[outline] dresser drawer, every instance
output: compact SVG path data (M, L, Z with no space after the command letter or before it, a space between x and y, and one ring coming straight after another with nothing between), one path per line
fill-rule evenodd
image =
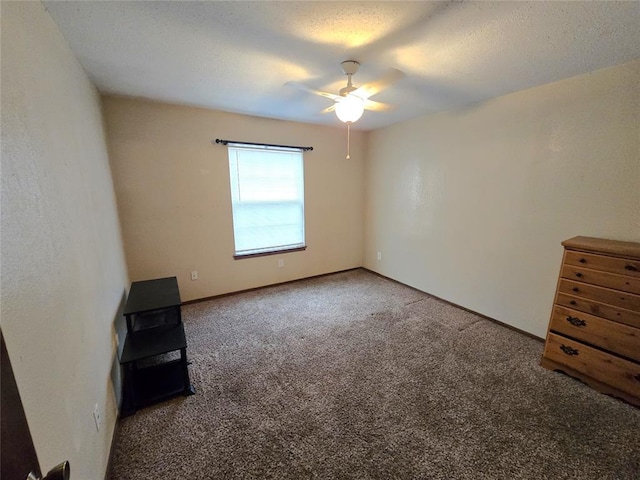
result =
M597 270L640 278L640 260L631 260L623 258L594 254L572 251L565 251L564 264L584 267L590 269Z
M640 365L634 362L623 359L556 334L549 332L543 356L583 374L619 389L636 397L640 397Z
M640 362L640 329L607 320L582 312L556 305L551 319L550 330L599 347Z
M640 295L633 294L616 290L590 285L585 283L572 281L565 279L561 279L559 283L558 290L560 292L593 300L630 310L640 311Z
M636 294L640 294L640 277L635 277L627 275L620 275L602 271L588 269L580 266L568 265L565 264L562 269L561 276L567 279L623 291Z
M603 318L635 327L640 329L640 312L636 312L629 310L619 308L591 300L559 292L557 296L556 303L569 308L598 316Z

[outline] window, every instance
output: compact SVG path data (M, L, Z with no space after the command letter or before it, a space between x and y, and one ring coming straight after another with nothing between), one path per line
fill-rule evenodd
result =
M304 226L304 190L303 155L302 150L262 146L251 146L229 143L228 148L235 248L235 258L304 248L305 247Z

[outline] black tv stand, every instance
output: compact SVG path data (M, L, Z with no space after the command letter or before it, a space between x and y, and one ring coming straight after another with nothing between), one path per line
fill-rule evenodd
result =
M187 343L181 316L181 303L176 276L132 283L124 312L127 323L127 333L120 361L124 371L123 399L121 413L122 418L132 414L140 408L180 395L192 395L196 392L189 381L188 362L186 353Z

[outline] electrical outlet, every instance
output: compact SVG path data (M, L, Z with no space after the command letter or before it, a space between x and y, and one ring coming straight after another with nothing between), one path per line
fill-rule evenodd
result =
M278 259L278 267L280 268L284 267L284 259Z
M191 280L193 281L198 280L198 271L191 271Z
M378 261L382 260L382 254L381 252L377 252L377 259Z
M102 423L102 418L100 413L98 404L96 403L95 405L93 414L96 427L97 431L101 431L100 430Z

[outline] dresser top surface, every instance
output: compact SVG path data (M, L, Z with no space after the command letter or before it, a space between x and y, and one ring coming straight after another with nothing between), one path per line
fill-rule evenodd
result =
M610 240L583 236L577 236L562 242L563 246L568 249L597 253L601 253L628 258L640 259L640 243L614 240Z

